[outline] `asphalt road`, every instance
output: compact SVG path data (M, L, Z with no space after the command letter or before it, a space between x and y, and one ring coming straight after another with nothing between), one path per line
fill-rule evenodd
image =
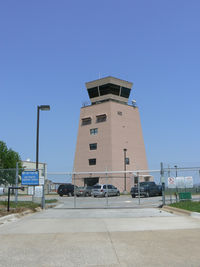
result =
M199 251L200 241L200 219L191 217L180 216L165 212L153 207L147 207L127 208L89 208L75 209L67 208L69 203L73 203L74 199L65 197L61 199L56 208L50 209L23 217L4 224L0 225L0 266L91 266L196 266L200 266L200 255ZM123 198L117 199L111 198L110 201L118 201ZM123 201L129 201L130 197L126 196ZM105 202L105 198L99 201ZM78 201L85 201L83 198ZM87 199L88 202L92 200Z

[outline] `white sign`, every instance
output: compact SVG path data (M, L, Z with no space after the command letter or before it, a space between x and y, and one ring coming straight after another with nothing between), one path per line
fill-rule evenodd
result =
M176 177L176 187L179 188L185 188L185 177Z
M185 187L188 188L193 188L193 179L190 175L189 177L185 177Z
M41 186L35 186L35 195L33 196L38 197L42 197L43 189L43 187Z
M39 177L39 185L44 185L44 177Z
M33 195L34 193L34 187L32 186L28 186L28 195Z
M187 176L189 177L168 177L168 188L193 188L193 180L192 176Z
M168 188L176 188L176 178L174 177L168 177Z

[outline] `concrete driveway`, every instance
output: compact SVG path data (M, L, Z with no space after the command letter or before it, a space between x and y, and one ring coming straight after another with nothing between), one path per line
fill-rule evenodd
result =
M196 218L173 215L173 214L161 211L156 208L139 208L131 209L128 208L124 209L51 209L26 216L13 222L9 222L0 226L0 266L110 266L200 266L200 255L199 251L200 241L200 219Z

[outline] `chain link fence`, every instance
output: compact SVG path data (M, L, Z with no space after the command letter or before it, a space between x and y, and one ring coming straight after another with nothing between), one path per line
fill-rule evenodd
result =
M180 201L188 200L195 201L200 201L200 167L179 167L175 165L172 167L162 164L161 169L151 170L116 171L88 172L47 172L43 169L39 170L40 183L43 177L45 181L44 190L44 194L46 198L58 198L61 203L63 208L106 208L110 207L133 208L140 206L141 207L158 207L164 204L168 204ZM4 188L4 194L1 194L0 199L6 200L9 185L10 186L21 186L21 174L23 170L11 169L0 169L0 187ZM30 186L26 185L24 191L20 190L15 190L11 191L12 195L11 200L34 201L34 190L30 191ZM105 192L109 191L108 185L117 188L121 196L109 194L102 195L96 198L92 193L93 186L98 185L105 185L102 190L106 189ZM161 189L161 194L146 195L140 192L145 182L155 182L157 186L159 185ZM59 186L69 184L74 185L74 191L69 198L67 194L60 197L58 193ZM141 187L137 194L132 198L131 190L134 187ZM78 194L79 190L83 190L88 187L91 191L87 194ZM169 184L171 180L175 183L173 185Z

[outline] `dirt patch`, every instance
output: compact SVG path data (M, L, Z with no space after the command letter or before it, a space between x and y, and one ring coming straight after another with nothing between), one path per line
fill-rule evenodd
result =
M8 207L3 206L5 205L0 205L0 217L1 217L12 214L20 214L27 211L28 212L36 212L37 210L37 208L32 209L24 207L10 208L10 210L8 213L7 208Z

